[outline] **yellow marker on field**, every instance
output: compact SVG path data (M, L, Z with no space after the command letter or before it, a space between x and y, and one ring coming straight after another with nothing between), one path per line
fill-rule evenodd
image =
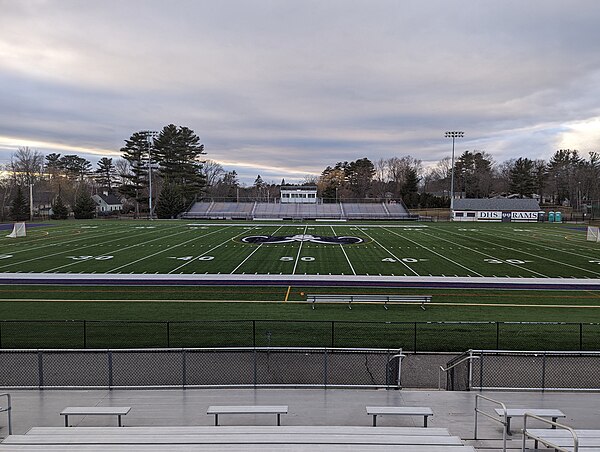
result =
M291 290L291 286L288 286L288 287L285 297L284 302L287 302L288 300L289 295Z

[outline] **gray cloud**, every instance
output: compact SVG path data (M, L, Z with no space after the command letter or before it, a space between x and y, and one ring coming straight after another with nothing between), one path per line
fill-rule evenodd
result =
M467 133L457 149L484 149L498 161L523 156L548 158L558 147L597 146L599 137L592 126L600 116L600 55L596 48L600 38L600 3L594 0L532 0L525 2L512 0L298 1L259 0L86 2L63 0L0 2L0 160L6 160L19 143L54 152L94 151L90 156L115 155L125 139L139 129L159 129L170 122L194 128L206 145L208 156L239 172L248 183L258 174L276 182L315 173L339 161L368 157L373 160L409 154L431 164L448 155L449 143L443 139L444 130L461 129Z

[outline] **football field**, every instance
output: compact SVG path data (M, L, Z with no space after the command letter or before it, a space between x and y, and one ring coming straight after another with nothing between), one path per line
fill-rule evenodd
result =
M586 242L586 226L564 224L492 223L375 223L371 224L329 223L204 223L180 221L124 221L83 221L51 222L28 227L26 238L0 238L0 273L80 274L109 275L125 274L194 275L333 275L430 277L563 278L600 279L600 247L598 243Z

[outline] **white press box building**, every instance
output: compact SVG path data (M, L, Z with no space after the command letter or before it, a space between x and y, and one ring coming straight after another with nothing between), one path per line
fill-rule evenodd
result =
M543 214L540 210L538 201L534 199L485 198L483 199L458 199L454 200L454 206L452 212L452 219L455 221L481 221L504 222L538 222Z
M317 186L281 186L280 191L281 198L280 203L311 204L317 204Z

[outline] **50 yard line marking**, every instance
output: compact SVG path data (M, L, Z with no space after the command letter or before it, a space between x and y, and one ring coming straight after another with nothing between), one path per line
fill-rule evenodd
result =
M293 269L292 274L295 274L299 260L302 248L304 242L302 241L301 240L300 244L296 258ZM305 225L304 232L303 230L303 235L306 235L306 230L307 232L308 225Z

